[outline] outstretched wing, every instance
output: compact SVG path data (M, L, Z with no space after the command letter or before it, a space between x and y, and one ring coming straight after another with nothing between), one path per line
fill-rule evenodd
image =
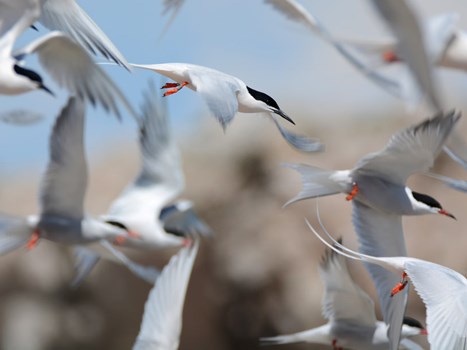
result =
M370 328L375 327L376 319L373 300L352 280L348 268L345 257L333 251L328 250L320 266L320 274L325 286L325 293L323 298L322 309L324 317L334 323L341 321L347 322L352 319L352 324L358 324Z
M211 230L195 213L191 201L183 200L171 205L163 208L160 214L159 218L166 232L185 237L211 237L213 234Z
M409 176L415 173L426 172L432 167L435 159L441 150L444 144L460 117L460 112L456 111L451 111L445 114L441 113L416 125L410 127L399 132L392 136L385 148L379 152L369 154L360 160L353 170L359 173L376 175L390 182L403 185Z
M173 256L166 267L163 270L154 287L151 291L147 300L139 334L132 350L159 350L163 349L172 350L176 350L178 347L182 324L182 315L185 296L194 262L199 248L199 241L196 239L191 247L182 248L177 255Z
M433 349L453 350L456 349L463 350L467 349L467 279L460 274L450 269L443 266L425 261L416 260L418 261L409 261L405 263L405 269L411 280L417 292L425 303L427 312L427 319L428 341Z
M106 58L113 61L129 70L131 69L127 61L101 29L97 25L77 3L75 0L43 0L39 21L46 27L51 30L58 30L64 32L72 38L84 48L94 54L99 53Z
M40 200L41 214L62 216L79 219L83 218L83 205L85 193L87 185L87 165L84 153L83 136L84 131L85 107L82 101L77 98L71 97L57 118L50 137L49 144L49 160L46 171L41 180Z
M135 181L113 202L108 212L109 216L116 215L123 215L134 212L143 211L155 216L164 205L180 194L184 187L184 178L181 166L181 158L176 144L170 131L169 119L167 114L165 100L158 95L152 84L149 91L145 96L140 123L140 149L142 157L142 166L139 174Z

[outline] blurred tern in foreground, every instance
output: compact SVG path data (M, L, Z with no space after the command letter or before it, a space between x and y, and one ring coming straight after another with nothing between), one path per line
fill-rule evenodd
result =
M49 162L45 173L42 178L39 200L40 204L40 215L33 215L23 218L0 214L0 255L5 254L26 244L28 249L34 248L41 237L58 243L70 245L108 243L105 241L123 241L131 238L125 230L103 222L86 215L83 208L84 197L87 185L87 166L84 151L83 139L85 106L80 99L72 97L57 118L50 137L50 149Z
M54 79L61 86L65 88L72 94L84 99L94 105L99 104L106 110L120 116L119 110L117 106L117 100L121 102L133 116L134 114L132 107L118 88L102 69L97 65L93 61L83 48L65 35L59 32L52 32L32 42L16 52L12 52L16 39L41 15L38 0L0 0L0 94L15 95L38 89L41 89L53 95L52 91L44 84L42 78L38 73L26 68L22 64L24 59L30 54L37 53L42 66Z
M129 70L130 68L127 61L101 29L97 25L81 7L77 4L75 0L40 0L41 8L41 13L39 18L39 22L49 29L54 30L62 31L72 38L84 48L94 54L100 53L105 58L112 61Z
M140 150L142 158L142 165L138 176L111 205L107 213L99 218L105 223L124 230L137 239L121 242L122 246L147 250L154 250L178 247L189 244L191 238L201 236L212 236L211 229L194 213L192 203L187 200L181 200L171 203L184 190L184 178L179 151L174 138L170 130L169 120L166 109L165 101L152 86L145 95L140 122ZM77 278L74 283L79 283L98 261L101 256L100 252L88 252L76 262Z
M407 276L411 280L417 292L426 306L428 340L432 350L467 350L467 279L459 273L441 265L410 257L377 257L359 253L349 249L334 240L322 225L322 227L328 237L334 241L334 247L321 237L319 233L308 223L308 225L313 232L322 242L335 251L349 258L359 260L379 266L397 275L402 275L401 281L396 284L389 295L394 296L407 286Z
M151 64L150 65L130 64L134 67L150 70L163 75L176 82L163 85L162 89L168 89L163 96L175 94L185 86L200 94L207 104L210 110L224 129L233 119L237 112L248 113L268 113L272 118L283 138L294 147L301 151L310 152L322 151L323 147L319 142L310 138L292 133L282 126L276 116L277 115L294 124L291 118L282 111L275 100L266 94L248 87L244 82L235 77L213 69L197 65L182 63Z
M426 172L433 164L444 143L460 118L460 112L450 112L445 115L441 114L399 132L392 136L389 142L382 151L369 154L360 160L352 170L330 171L306 165L290 165L301 174L303 185L302 191L288 203L308 198L312 198L339 193L348 193L347 200L353 200L353 223L359 239L361 253L377 256L406 256L406 249L402 226L402 215L439 214L453 218L454 216L442 208L441 204L430 196L413 191L405 185L409 175ZM389 297L388 292L397 281L393 275L378 266L367 264L366 266L375 282L385 322L390 325L388 335L392 349L397 349L399 342L399 333L403 318L407 295L400 295L394 300Z
M179 346L179 342L182 326L182 316L185 297L190 277L199 247L199 240L195 239L191 246L185 247L180 250L177 255L173 256L167 265L163 270L150 293L147 301L145 305L143 318L139 333L132 350L177 350Z
M374 302L353 280L349 272L345 257L328 250L323 258L319 269L321 278L325 286L325 292L322 302L322 308L323 316L330 321L322 326L293 334L260 339L264 345L275 344L285 344L301 342L329 345L335 349L382 350L388 349L389 341L387 335L387 325L383 322L377 321L374 309ZM405 317L401 333L402 338L426 333L421 323L411 318ZM417 344L407 339L402 339L400 348L404 349L423 350Z

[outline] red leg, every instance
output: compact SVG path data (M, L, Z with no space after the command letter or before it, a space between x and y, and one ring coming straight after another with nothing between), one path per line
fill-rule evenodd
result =
M166 83L165 85L161 87L161 89L165 89L178 87L181 84L177 83Z
M388 63L392 63L400 61L399 57L396 55L394 51L390 50L383 52L382 57L384 61Z
M349 201L353 199L357 195L359 190L358 187L357 183L354 182L353 185L351 192L346 196L346 200Z
M392 290L390 296L392 297L404 289L408 282L407 278L407 274L405 272L402 274L402 278L400 282L398 282Z
M166 91L163 95L165 97L176 93L182 89L185 86L189 84L189 82L184 82L178 86L177 87Z
M40 238L39 232L36 230L34 230L34 231L31 236L31 237L26 246L27 250L31 250L36 247Z

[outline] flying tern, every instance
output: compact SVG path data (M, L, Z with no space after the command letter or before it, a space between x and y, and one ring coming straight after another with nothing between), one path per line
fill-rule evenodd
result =
M97 65L93 61L81 46L65 35L59 32L52 32L33 41L21 49L13 52L13 46L18 38L40 15L40 8L38 0L0 0L0 94L15 95L41 89L53 95L52 91L45 85L41 76L37 73L23 66L23 61L28 55L36 53L42 66L54 79L59 85L65 88L72 94L80 97L93 104L98 104L120 117L117 101L121 102L134 117L134 112L131 106L122 93L105 72Z
M163 270L150 293L147 301L145 305L143 318L139 333L132 350L176 350L179 346L179 340L182 328L182 314L185 297L190 277L199 247L199 240L196 238L192 245L182 248L177 255L173 256L167 265Z
M400 282L396 283L388 295L392 297L406 287L408 277L410 279L426 307L428 340L432 350L467 350L467 279L458 272L441 265L419 259L407 257L378 257L359 253L347 248L333 239L322 225L324 231L334 242L334 247L330 244L307 222L309 227L320 240L333 250L349 258L360 260L383 268L396 275L402 276Z
M431 197L411 190L405 184L410 175L428 171L449 135L460 118L460 112L451 112L444 114L439 114L418 124L402 130L391 137L390 141L382 151L369 154L361 159L352 170L330 171L307 165L290 165L302 175L303 190L289 203L304 199L340 193L348 193L346 200L353 200L353 223L359 239L361 253L379 256L406 256L406 250L402 226L402 215L439 214L453 218L455 217L445 210L438 201ZM406 293L393 300L389 299L387 291L396 283L394 276L380 267L368 264L366 266L375 282L385 322L390 325L388 334L392 349L396 349L399 342L399 334L407 297Z
M325 292L322 302L322 309L323 315L329 322L323 326L292 334L260 339L265 344L286 344L298 342L303 342L329 345L336 349L387 349L389 344L387 334L387 325L383 322L377 321L374 309L374 302L353 280L349 272L345 257L336 253L329 249L323 258L319 269L321 278L325 286ZM401 333L402 338L427 333L422 325L417 321L411 318L405 317ZM423 349L408 339L403 339L400 348L405 349Z
M24 245L29 249L33 249L41 238L68 245L90 245L103 243L105 248L106 241L117 241L121 242L127 239L132 239L126 230L114 226L93 218L84 213L83 203L87 182L87 166L84 151L83 137L85 104L78 98L70 97L67 104L57 118L51 134L49 143L50 153L47 168L41 180L41 187L39 199L40 205L40 214L29 216L25 218L0 214L0 255L5 254ZM145 272L151 272L149 268Z
M224 129L233 119L237 112L248 113L268 113L272 118L283 138L294 147L304 152L314 152L322 150L322 144L313 139L292 133L282 126L276 116L277 115L294 124L291 118L281 110L276 101L271 97L246 85L242 80L230 75L210 68L192 64L182 63L165 63L148 65L130 64L134 67L150 70L163 75L175 81L174 83L166 83L162 88L167 90L163 96L171 95L181 90L185 86L200 94L207 104L210 110Z

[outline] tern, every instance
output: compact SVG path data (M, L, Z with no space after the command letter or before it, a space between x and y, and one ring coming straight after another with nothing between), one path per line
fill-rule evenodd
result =
M323 147L318 141L301 135L297 135L290 132L280 124L275 115L277 115L294 124L291 118L281 110L276 101L271 97L246 85L243 81L233 76L207 67L186 63L144 64L130 64L134 67L154 71L175 81L174 83L166 83L161 89L168 89L163 96L175 94L185 86L200 94L207 104L210 110L224 129L233 119L237 112L248 113L268 113L272 118L283 138L294 147L302 151L309 152L321 151Z
M49 145L50 149L49 160L46 171L41 180L41 188L39 197L40 215L31 215L26 218L0 214L0 256L26 244L29 250L35 247L41 237L57 243L69 245L98 245L102 243L105 249L108 242L116 241L121 242L127 239L132 239L126 230L111 225L89 216L84 213L83 203L87 184L87 166L84 152L83 135L84 131L85 109L84 103L78 98L70 97L67 104L57 118L50 137ZM151 278L146 279L153 282L157 273L153 273ZM146 269L141 273L150 272L150 268ZM122 256L115 257L123 262ZM137 271L136 267L131 271Z
M207 237L212 235L210 228L195 214L192 202L184 199L174 200L184 190L184 178L179 151L174 138L170 130L169 120L165 102L151 84L149 89L145 96L140 120L140 150L142 158L141 170L136 178L111 205L107 213L99 218L102 222L127 231L130 236L138 238L134 240L125 240L119 244L128 247L146 250L155 250L171 248L187 245L192 237L201 236ZM76 262L77 275L74 284L80 283L100 259L100 252L88 252ZM112 254L103 257L113 258Z
M52 91L45 85L41 76L37 73L23 66L23 61L29 54L37 53L42 66L54 79L59 85L65 88L72 94L80 97L93 104L98 104L120 117L117 100L121 102L134 117L134 112L131 106L119 89L106 73L95 63L82 47L65 35L59 32L51 32L33 41L21 49L13 52L13 46L18 38L40 15L40 8L38 0L0 0L0 94L15 95L41 89L53 95Z
M322 309L323 315L329 322L322 326L293 334L260 339L265 344L286 344L298 342L303 342L329 345L336 349L387 349L389 344L387 334L387 325L383 322L377 321L374 309L374 302L353 280L348 269L345 257L336 253L332 250L328 250L321 262L319 272L325 286L325 292L322 302ZM402 338L427 333L419 321L404 316L404 322L401 333ZM423 349L408 339L402 339L400 348L409 349Z
M390 141L382 151L369 154L361 159L352 170L330 171L306 165L290 165L301 174L304 189L288 203L300 200L339 193L348 193L347 200L353 200L353 223L359 239L361 253L378 256L406 256L406 249L402 226L402 215L439 214L453 218L455 217L445 210L437 200L427 195L413 191L404 184L410 175L428 171L460 117L460 113L454 111L444 114L439 114L418 124L402 130L391 137ZM390 325L388 334L392 349L396 349L399 342L399 336L407 295L400 295L394 300L389 299L387 291L395 282L394 276L380 267L369 264L367 267L375 283L382 309L385 322Z
M106 59L111 60L125 68L130 70L128 63L124 57L105 34L81 7L77 4L75 0L40 0L41 9L41 13L39 18L39 22L50 30L57 30L65 33L72 38L84 48L94 54L100 53Z
M326 235L334 241L334 246L330 244L307 222L308 226L321 241L336 252L349 258L358 260L381 267L397 275L402 275L401 279L388 294L392 297L406 287L408 277L426 306L428 340L432 350L467 350L467 279L459 273L444 266L416 258L406 257L377 257L356 252L347 248L332 238L321 223L321 225Z
M182 328L182 316L185 297L190 277L199 247L199 241L197 238L190 246L182 248L177 255L173 256L167 265L163 270L150 293L144 309L144 313L142 323L133 350L177 350L179 346L179 340Z

